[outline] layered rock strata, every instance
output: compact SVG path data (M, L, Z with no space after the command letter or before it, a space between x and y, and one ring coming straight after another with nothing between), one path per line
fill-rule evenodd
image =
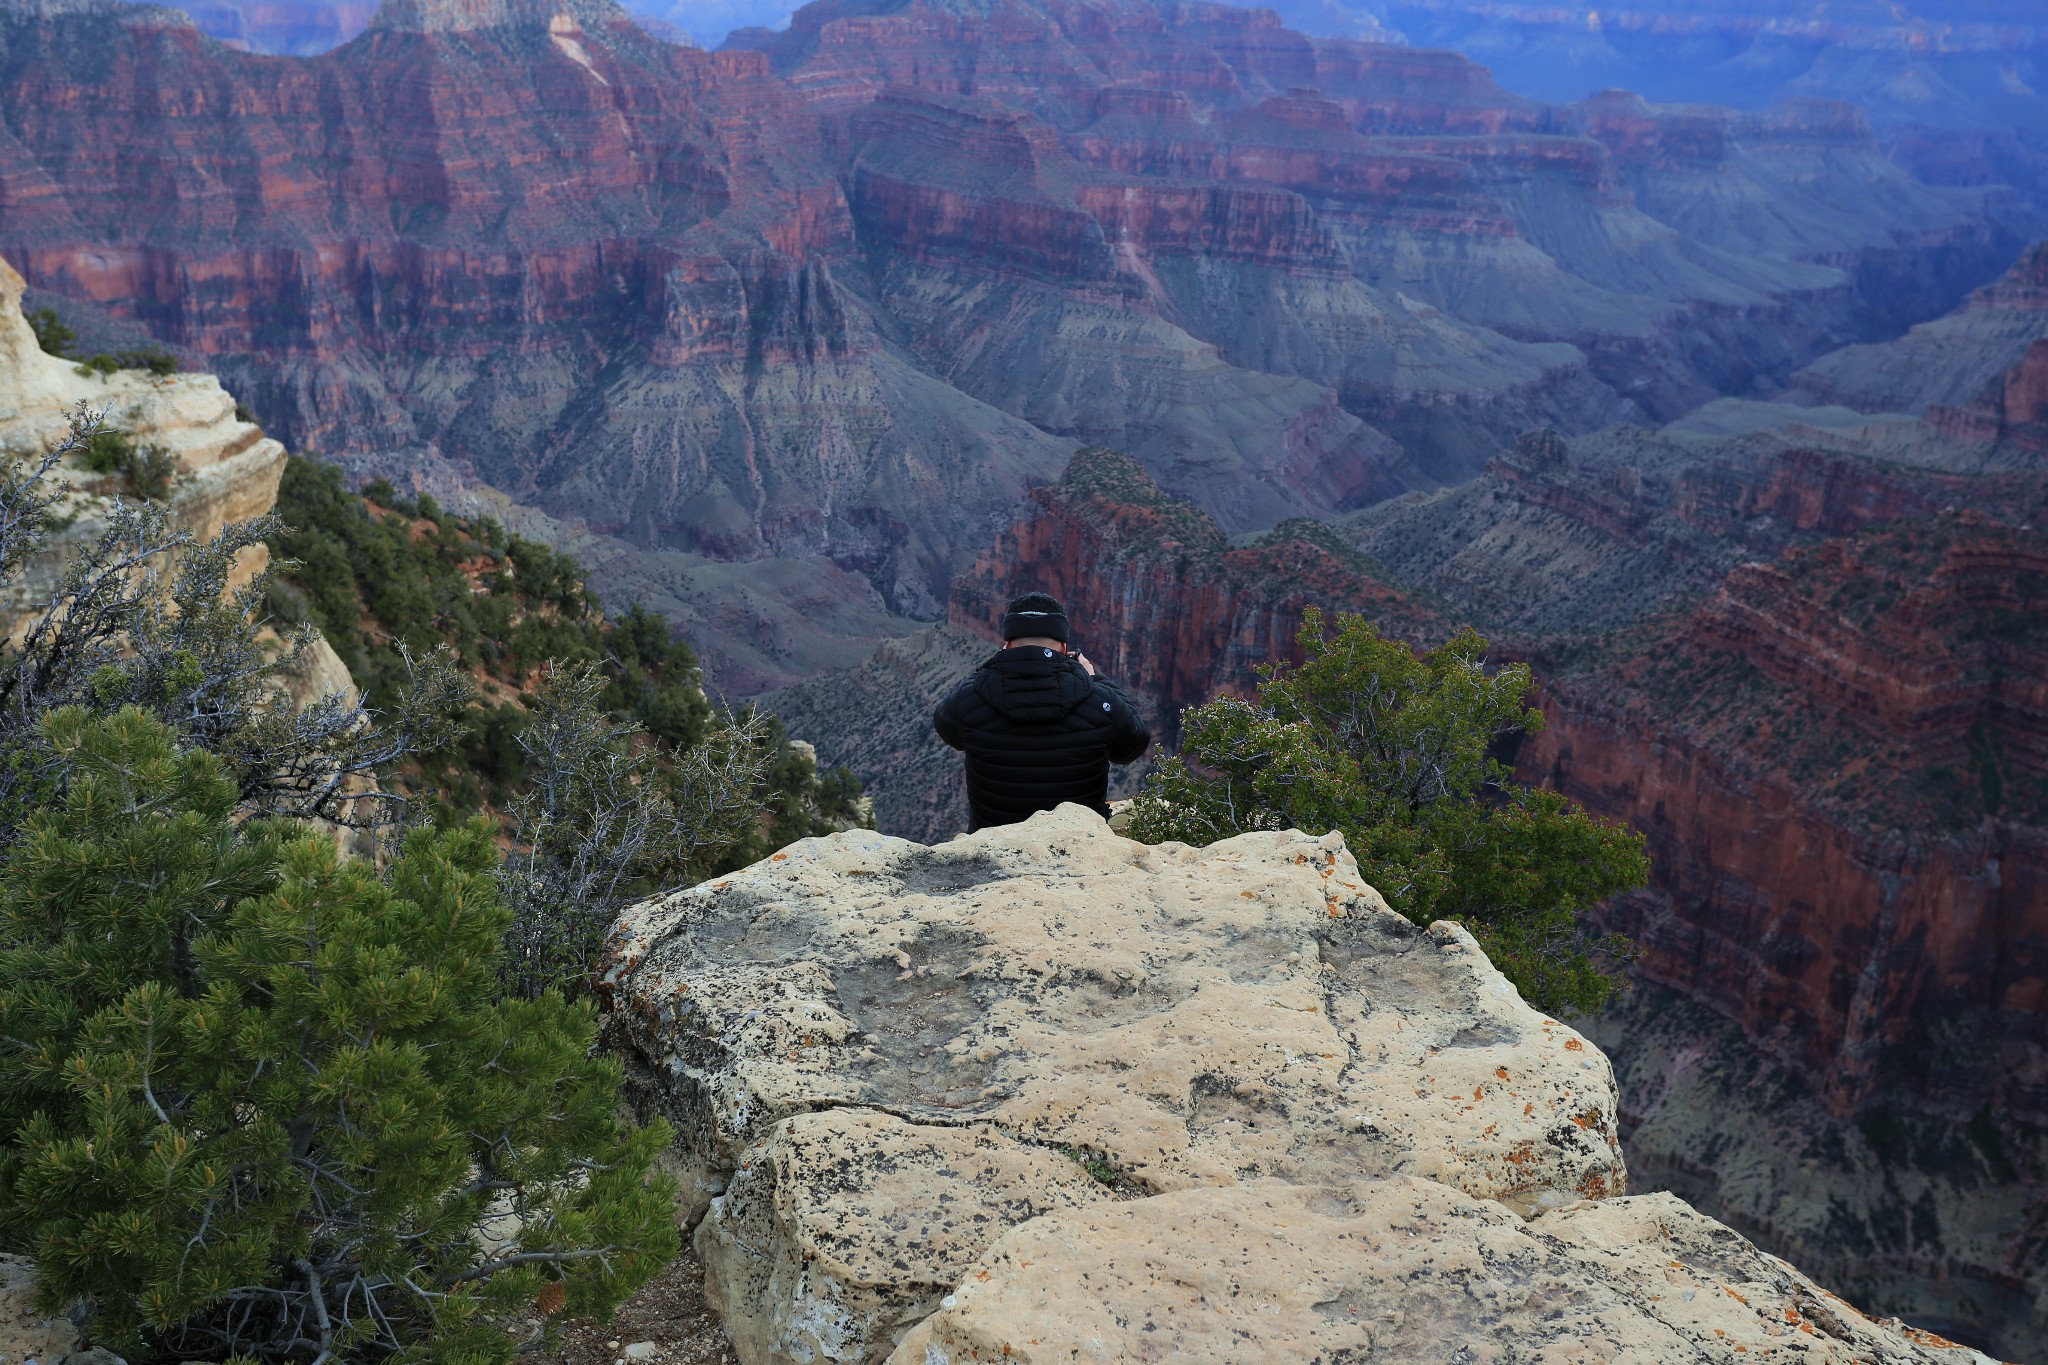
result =
M602 975L636 1103L678 1121L676 1159L713 1301L746 1364L1112 1357L1289 1360L1373 1349L1418 1359L1468 1360L1508 1344L1576 1359L1984 1360L1869 1319L1669 1196L1625 1197L1611 1070L1577 1032L1529 1010L1459 927L1417 928L1387 909L1336 836L1252 834L1200 849L1127 842L1089 811L1072 806L931 848L861 831L805 841L744 872L626 911L607 949Z
M1979 1103L2024 1126L2048 1130L2038 1075L2048 1074L2038 994L2048 936L2048 539L1964 512L1873 531L1739 569L1676 629L1656 632L1620 659L1554 678L1548 728L1522 748L1522 769L1647 832L1657 873L1655 912L1638 899L1620 917L1646 951L1639 971L1732 1019L1790 1068L1812 1075L1811 1094L1843 1118L1908 1094L1965 1122ZM1970 1058L1953 1055L1937 1035L1955 1028L1968 1033Z
M213 375L122 370L86 373L76 362L44 353L21 308L23 282L6 260L0 260L0 460L33 467L68 439L81 421L119 434L138 448L165 452L174 464L164 503L173 530L199 540L210 539L228 526L261 518L273 510L286 460L285 448L253 423ZM54 509L59 523L47 536L39 556L0 586L0 620L9 634L28 629L80 552L107 532L113 499L132 495L118 474L94 473L74 454L47 472L62 494ZM326 639L316 632L283 684L300 706L355 687L347 668ZM257 543L242 550L227 585L230 590L247 585L268 563L268 546Z
M1651 888L1609 906L1605 921L1640 944L1639 979L1714 1021L1689 1045L1629 1007L1611 1036L1622 1067L1637 1074L1630 1136L1646 1163L1720 1214L1899 1311L1972 1327L2024 1359L2043 1343L2040 1170L2047 1117L2040 982L2048 969L2048 659L2048 541L1964 511L1872 530L1738 570L1678 627L1652 632L1616 658L1554 678L1544 707L1551 724L1521 749L1521 771L1645 832L1656 872ZM1760 1115L1786 1086L1798 1096L1799 1122L1764 1140L1730 1113Z
M0 259L0 458L33 464L68 438L74 418L84 411L138 446L160 448L176 460L167 506L178 529L203 540L229 525L262 517L273 507L285 462L285 448L238 412L237 403L214 376L199 374L154 375L138 370L84 374L76 362L45 354L21 309L23 278ZM104 532L107 502L122 493L119 474L93 474L73 458L51 472L67 494L57 510L68 522L48 539L43 557L0 596L0 615L14 623L47 597L76 549ZM266 546L245 549L237 571L241 583L254 576L267 560Z
M1970 407L1991 389L2003 387L2001 377L2021 363L2034 343L2048 338L2048 241L2032 246L2002 278L1973 292L1961 307L1918 326L1896 340L1850 347L1819 359L1794 377L1796 388L1822 401L1844 404L1862 411L1926 413Z
M0 248L53 295L108 307L203 359L286 439L444 494L482 483L610 550L599 588L621 601L655 580L680 604L734 582L719 566L757 563L761 614L940 617L952 578L1080 442L1114 443L1236 535L1470 477L1508 436L1535 426L1579 431L1773 383L1812 355L1869 334L1878 312L1978 282L2011 254L1995 195L1915 185L1885 166L1868 132L1823 109L1722 124L1718 141L1685 133L1701 116L1641 107L1553 108L1503 93L1477 65L1448 53L1304 37L1263 11L1090 0L810 5L782 35L753 34L714 54L658 42L601 0L393 0L358 39L312 59L265 58L226 50L168 11L97 3L0 9L0 82L11 115L0 151ZM751 691L789 681L797 660L760 659L738 619L707 612L698 636L717 683Z

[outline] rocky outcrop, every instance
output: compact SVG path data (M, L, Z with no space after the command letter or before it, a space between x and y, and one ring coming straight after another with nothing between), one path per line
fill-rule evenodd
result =
M79 1330L67 1316L42 1313L35 1305L35 1263L20 1256L0 1255L0 1360L10 1365L109 1365L125 1365L121 1358L102 1348L81 1347Z
M6 261L0 259L0 458L32 462L64 442L81 407L139 446L161 448L175 459L176 471L167 501L177 528L203 540L228 525L261 517L273 507L285 462L284 447L239 413L235 401L212 375L155 375L139 370L84 374L75 362L44 354L21 310L22 279ZM44 599L76 550L105 530L106 502L121 492L119 475L97 475L71 461L52 472L69 493L58 509L67 524L49 538L42 561L7 586L8 597L0 598L0 615L13 624ZM266 562L267 548L259 545L245 550L237 572L244 583Z
M1417 928L1384 907L1336 835L1252 834L1200 849L1132 844L1081 807L927 848L863 831L804 841L741 873L626 911L608 947L602 974L637 1105L678 1121L675 1157L712 1298L745 1364L1125 1357L1287 1360L1362 1350L1459 1359L1509 1338L1599 1360L1983 1360L1980 1356L1871 1321L1669 1196L1626 1197L1608 1065L1575 1031L1529 1010L1459 927Z
M22 312L22 277L0 259L0 459L35 463L67 439L81 413L141 448L165 451L175 463L165 502L174 529L204 541L231 525L261 518L273 511L287 456L281 443L263 434L213 375L117 370L110 373L83 372L76 362L45 354ZM54 509L60 522L47 537L40 556L0 588L0 620L9 634L25 629L47 602L79 550L106 532L111 500L127 494L119 475L95 474L73 456L48 473L64 492ZM327 640L316 633L283 683L297 705L302 706L333 694L354 692L354 680ZM242 551L228 587L244 586L268 564L268 547L259 543Z

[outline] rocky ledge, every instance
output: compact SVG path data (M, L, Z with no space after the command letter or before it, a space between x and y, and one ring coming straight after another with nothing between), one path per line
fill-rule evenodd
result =
M102 374L44 352L22 310L23 278L0 258L0 467L28 467L62 444L79 414L89 415L138 446L162 450L175 464L164 499L174 529L203 542L229 526L269 515L275 504L287 457L284 446L251 421L214 375L121 369ZM36 618L82 551L107 533L114 500L132 495L118 475L95 474L73 456L49 472L62 496L55 506L56 522L38 554L19 576L0 584L0 632L12 636ZM316 637L285 683L300 705L355 687L346 667L324 637ZM253 580L268 563L268 546L259 544L243 548L228 586L238 588Z
M84 371L76 362L43 353L21 309L23 278L4 260L0 260L0 459L34 461L63 441L73 416L83 408L139 446L160 447L176 461L176 471L167 494L168 509L178 528L204 540L225 526L265 515L273 507L286 459L284 447L243 416L216 377L206 374L152 374L135 368L103 374ZM52 471L67 495L58 508L64 524L48 541L42 561L0 594L0 618L16 623L41 602L82 546L104 533L109 503L122 493L118 476L92 473L73 460ZM245 550L238 581L246 581L262 568L266 552L259 546Z
M1415 927L1386 907L1336 835L1251 834L1200 849L1126 841L1090 812L1070 807L930 848L861 830L802 842L738 874L632 908L620 919L604 965L613 1043L626 1053L636 1105L677 1122L676 1162L714 1302L744 1363L1211 1360L1984 1362L1979 1354L1863 1315L1670 1195L1626 1197L1612 1068L1577 1032L1530 1009L1458 926Z

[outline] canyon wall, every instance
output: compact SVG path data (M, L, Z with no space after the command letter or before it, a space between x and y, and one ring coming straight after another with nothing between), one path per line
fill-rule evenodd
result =
M1603 922L1638 942L1640 994L1598 1031L1623 1061L1632 1149L1673 1188L1911 1316L1971 1332L2024 1359L2048 1344L2039 1239L2048 1071L2048 659L2048 539L1965 511L1885 527L1740 569L1674 631L1656 633L1624 661L1554 678L1543 703L1550 726L1523 745L1520 771L1646 833L1655 870L1653 885L1608 907ZM1663 1014L1695 1021L1683 1043ZM1764 1119L1782 1101L1782 1126Z
M1005 603L1025 591L1051 591L1066 607L1078 644L1104 672L1130 685L1152 704L1160 741L1171 744L1182 708L1243 685L1263 662L1293 655L1304 609L1331 602L1354 604L1406 639L1441 639L1450 629L1432 611L1374 577L1369 562L1316 522L1288 522L1245 545L1233 547L1211 519L1186 502L1164 494L1133 458L1096 446L1077 453L1058 483L1033 491L1028 511L953 583L947 623L955 630L996 644Z
M2031 247L2002 278L1973 292L1961 307L1888 342L1850 347L1822 358L1795 376L1795 387L1818 400L1841 404L1866 412L1900 411L1931 415L1979 405L2002 406L2003 376L2032 342L2048 338L2048 241ZM1967 434L1953 415L1948 419L1952 435Z
M1264 11L1109 3L810 5L783 34L750 33L715 54L657 41L606 0L392 0L356 39L314 58L265 57L226 48L166 9L8 0L0 25L0 247L45 294L134 320L224 378L281 439L442 494L500 498L604 549L600 591L640 594L698 622L706 657L747 692L792 681L811 665L765 659L718 613L690 611L750 563L768 613L803 611L796 584L829 585L835 617L942 617L952 580L1080 443L1113 444L1236 535L1470 478L1505 440L1532 426L1579 432L1756 388L1987 278L2019 247L2005 200L1987 188L1921 186L1888 163L1867 126L1821 105L1763 119L1684 114L1616 101L1553 107L1502 92L1480 67L1451 53L1301 36Z

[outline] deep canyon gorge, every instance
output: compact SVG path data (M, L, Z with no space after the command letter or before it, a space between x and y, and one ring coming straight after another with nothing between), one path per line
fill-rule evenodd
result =
M1066 599L1092 656L1139 692L1161 725L1288 650L1307 606L1359 611L1418 645L1470 623L1541 677L1548 728L1521 743L1518 771L1648 835L1654 881L1602 913L1642 947L1630 1000L1585 1029L1614 1058L1636 1186L1672 1189L1862 1304L2026 1360L2048 1355L2048 303L2048 172L2029 134L1984 135L1985 112L1916 123L1866 89L1770 88L1788 102L1667 105L1617 90L1545 103L1454 51L1303 33L1272 12L1169 0L825 0L706 52L653 37L607 0L387 0L349 41L309 57L236 51L175 11L96 0L0 0L0 252L82 335L150 336L221 380L287 446L500 514L573 550L608 603L646 602L679 623L722 692L758 698L871 785L884 831L937 840L960 829L956 769L923 724L933 694L983 653L1004 597L1042 587ZM1392 22L1451 42L1469 10L1415 6ZM1980 23L2039 34L2039 19L1995 13ZM2040 46L2010 49L2021 85Z

